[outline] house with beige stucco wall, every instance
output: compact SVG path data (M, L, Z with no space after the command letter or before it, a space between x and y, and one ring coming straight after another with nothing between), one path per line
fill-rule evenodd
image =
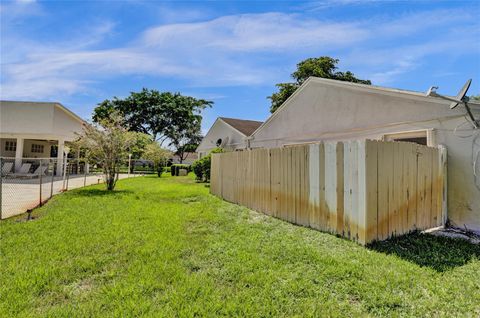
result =
M53 102L0 101L0 156L6 158L15 158L15 165L14 169L18 172L24 159L56 158L59 162L63 162L66 146L70 142L77 138L77 133L81 133L84 120L61 104ZM62 170L62 165L58 164L56 174L61 176Z
M448 153L448 196L448 218L452 225L473 230L480 231L480 130L474 128L464 106L460 105L452 110L449 106L452 102L436 97L428 96L424 93L317 78L310 78L274 113L248 138L249 148L273 148L291 145L330 141L365 140L364 139L415 142L433 147L446 146ZM480 104L472 101L469 104L474 117L480 120Z
M205 136L196 150L199 158L201 158L217 147L221 147L226 150L230 150L245 149L247 146L247 138L263 123L259 121L222 117L218 117Z

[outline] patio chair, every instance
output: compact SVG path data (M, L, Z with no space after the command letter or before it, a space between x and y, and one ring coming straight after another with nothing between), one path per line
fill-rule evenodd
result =
M29 173L30 167L31 167L31 163L23 163L21 167L19 171L20 172L9 174L7 175L13 177L19 176L26 175L30 174Z
M13 174L13 176L19 177L32 178L38 177L41 175L45 175L45 172L48 167L49 166L43 165L42 166L38 166L36 170L32 173L28 173L30 166L25 174L21 172Z
M5 176L11 173L13 166L13 162L5 162L1 168L1 176Z

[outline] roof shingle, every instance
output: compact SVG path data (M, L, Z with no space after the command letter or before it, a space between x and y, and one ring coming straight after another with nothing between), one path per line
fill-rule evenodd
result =
M237 119L233 118L220 117L222 120L242 133L247 136L249 136L264 122L249 120Z

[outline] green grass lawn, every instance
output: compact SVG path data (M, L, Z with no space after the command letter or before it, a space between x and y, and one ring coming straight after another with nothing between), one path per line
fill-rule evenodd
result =
M0 222L0 317L27 316L72 317L123 316L185 317L198 316L295 316L299 317L318 316L480 316L480 247L460 241L417 234L366 248L335 236L296 226L220 200L210 195L204 184L195 184L191 177L158 177L151 176L119 181L116 192L106 193L101 185L80 189L57 196L44 206L34 212L35 220L24 222L24 217Z

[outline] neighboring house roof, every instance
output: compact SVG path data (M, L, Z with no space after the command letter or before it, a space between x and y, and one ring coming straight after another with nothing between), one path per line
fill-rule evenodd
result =
M257 128L261 126L263 122L251 120L236 119L234 118L219 117L219 120L220 119L246 136L250 136Z
M197 160L198 158L198 154L195 152L187 152L189 153L184 153L184 157L183 161L192 160ZM178 159L179 161L180 157L177 155L175 155L171 157L173 158L171 159Z
M254 136L257 132L261 130L266 126L281 112L308 86L314 83L334 87L341 87L373 94L380 94L395 97L432 103L450 105L451 101L436 97L428 96L424 93L415 91L398 89L350 82L314 77L309 77L273 114L254 131L250 135ZM473 109L480 110L480 103L470 100L468 104ZM454 96L448 96L454 98Z

